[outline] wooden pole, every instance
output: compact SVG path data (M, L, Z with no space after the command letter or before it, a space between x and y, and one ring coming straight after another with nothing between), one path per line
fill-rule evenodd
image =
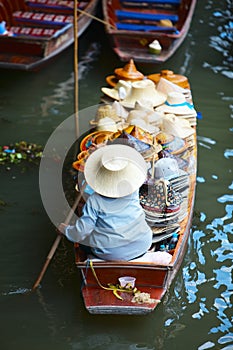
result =
M79 125L78 106L78 92L79 94L78 87L78 17L77 13L78 1L76 0L74 0L74 21L73 25L74 29L74 102L75 122L75 129L76 139L78 139L79 135Z
M47 269L49 264L53 257L58 247L62 237L62 234L58 234L58 235L51 248L47 256L46 260L42 269L39 275L32 288L32 290L35 290L37 288L41 281ZM68 225L80 201L82 197L83 192L86 186L86 184L84 184L77 197L70 211L69 212L64 224Z
M75 122L75 126L76 140L79 136L79 127L78 104L78 18L77 13L78 1L74 0L74 20L73 24L74 46L74 100ZM53 245L48 254L44 265L39 275L32 288L32 291L36 289L40 283L47 269L49 264L53 257L58 247L62 237L61 233L57 237L53 244ZM81 199L83 192L85 188L86 184L85 184L80 191L64 223L68 225Z

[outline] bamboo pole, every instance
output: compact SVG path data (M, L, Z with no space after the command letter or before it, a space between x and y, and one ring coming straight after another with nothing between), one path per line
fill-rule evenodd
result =
M96 15L92 15L92 14L78 8L77 3L76 5L77 11L81 14L82 14L93 19L94 20L95 20L105 25L110 27L110 28L114 30L115 28L116 30L116 27L104 20L100 19L101 18L94 16ZM59 3L60 5L64 5L63 1L60 1ZM71 8L71 6L67 4L65 4L67 7ZM75 3L74 5L74 10L75 8Z
M78 104L78 20L77 11L78 1L74 0L74 20L73 24L74 46L74 106L75 126L76 140L79 136L79 127ZM47 256L46 260L40 273L32 288L32 291L36 289L40 283L47 269L49 264L53 257L58 247L62 237L60 233L56 238ZM82 197L83 192L85 188L86 184L84 184L77 197L64 223L67 225L70 221Z
M62 234L58 234L47 256L46 260L40 273L32 288L32 290L35 290L39 285L47 269L49 264L53 257L58 247L62 237L63 237ZM84 184L84 185L80 191L70 211L69 212L64 224L68 225L82 197L83 192L85 188L86 184Z
M79 135L79 125L78 106L78 92L79 94L78 85L78 17L77 13L78 1L76 0L74 0L74 26L74 101L75 121L75 129L76 139L78 139Z

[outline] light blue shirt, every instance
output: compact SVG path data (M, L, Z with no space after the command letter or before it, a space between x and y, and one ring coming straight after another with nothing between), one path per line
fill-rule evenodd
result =
M152 232L145 220L145 215L139 201L138 190L132 194L121 198L108 198L95 193L90 196L83 208L83 214L76 222L74 226L68 226L65 233L66 237L73 242L77 242L90 247L95 255L104 260L131 260L145 253L150 248L152 241Z

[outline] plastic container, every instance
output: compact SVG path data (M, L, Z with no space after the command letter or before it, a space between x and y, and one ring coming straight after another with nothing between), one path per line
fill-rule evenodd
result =
M123 287L134 288L135 286L135 284L136 278L128 276L123 276L125 277L121 277L118 279L121 287Z
M169 250L171 250L175 249L176 245L178 241L178 234L176 233L175 232L172 236L172 237L169 243Z
M159 248L160 251L165 251L166 253L169 249L168 245L167 244L165 245L166 244L161 244Z

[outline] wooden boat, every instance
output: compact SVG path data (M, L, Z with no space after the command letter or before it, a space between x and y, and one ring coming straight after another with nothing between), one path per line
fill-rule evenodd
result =
M176 51L184 40L189 30L196 3L196 0L147 0L143 1L139 0L103 0L103 11L104 19L107 23L105 27L114 51L122 61L128 61L132 56L136 62L159 63L167 61Z
M0 68L5 68L25 70L32 70L37 69L64 50L74 42L73 31L73 25L74 1L44 0L0 0ZM98 0L86 0L78 3L78 37L86 30L92 19L89 15L94 15Z
M181 191L182 196L186 198L186 212L178 218L176 226L178 226L178 241L169 252L171 258L170 263L152 262L143 257L137 260L131 261L104 261L91 256L85 256L78 246L79 245L75 245L76 266L80 270L83 282L82 287L82 294L86 308L90 314L113 314L144 315L153 311L162 300L170 287L182 263L186 250L191 228L195 195L197 150L196 141L196 123L194 119L191 127L193 132L187 144L186 150L174 152L178 161L186 163L185 168L187 171L187 186L185 190L185 194ZM97 143L96 138L99 132L99 143L108 140L112 140L111 132L107 132L104 137L103 132L92 129L80 137L80 151L86 152L92 143ZM160 227L160 222L156 219L148 220L154 232L153 237L153 249L155 254L160 244L166 244L170 241L171 234L165 224L163 233L156 234L156 222ZM123 276L130 276L136 278L136 290L133 288L126 289L119 286L119 278ZM77 165L76 169L81 170L82 157L78 157ZM152 165L153 170L154 157L148 160ZM148 178L153 176L148 173ZM143 296L137 300L137 296Z

